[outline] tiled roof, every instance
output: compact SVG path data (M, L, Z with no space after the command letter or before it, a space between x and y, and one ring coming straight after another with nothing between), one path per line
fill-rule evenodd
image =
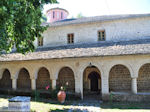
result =
M89 17L77 18L71 19L67 19L59 21L58 21L51 23L42 23L43 26L49 25L49 27L58 26L63 26L67 25L80 24L88 23L99 22L107 21L118 20L124 19L137 18L146 17L150 17L150 13L146 14L132 14L118 15L109 15L101 16Z
M69 58L73 58L86 57L111 56L130 55L149 54L150 54L150 39L141 40L124 41L120 42L101 42L89 44L84 44L68 45L55 47L39 48L35 51L35 52L24 55L18 53L4 54L0 56L0 61L11 61L28 60L47 59L52 59Z

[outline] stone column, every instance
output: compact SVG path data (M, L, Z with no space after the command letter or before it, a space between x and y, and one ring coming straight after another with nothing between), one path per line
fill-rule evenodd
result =
M52 88L53 90L56 89L56 79L52 79Z
M98 89L100 89L100 84L101 86L100 82L100 79L98 79Z
M89 78L88 81L88 89L91 90L91 82Z
M32 90L36 90L36 79L31 79L31 86Z
M109 99L109 86L108 75L107 76L106 74L102 76L101 74L101 84L102 86L101 85L102 98L103 101L108 101Z
M17 79L12 79L12 86L13 90L16 90L17 88Z
M81 97L82 100L83 98L83 82L81 78L79 78L75 77L75 93L79 94Z
M76 93L80 93L81 92L80 87L80 80L77 78L75 78L75 91Z
M137 94L137 78L132 78L132 82L131 85L132 92L133 94Z
M102 89L101 87L102 91L102 94L109 94L109 86L108 77L103 77L101 81L102 83Z

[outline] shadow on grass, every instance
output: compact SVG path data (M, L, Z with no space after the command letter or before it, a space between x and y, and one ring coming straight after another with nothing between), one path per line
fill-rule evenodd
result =
M111 102L113 103L107 102L103 102L100 107L103 109L150 109L150 102Z
M41 97L37 99L36 98L36 102L34 97L31 97L31 101L33 102L42 103L48 104L52 104L60 106L73 106L71 105L76 106L91 106L91 102L92 104L93 102L84 101L79 99L70 100L66 100L65 103L62 104L57 101L57 99L53 99L49 98L45 99L47 98L41 98ZM0 95L0 98L10 99L11 98L16 96L10 95ZM98 107L101 105L93 105L93 107ZM72 111L75 112L76 112L76 110ZM77 112L79 111L80 112L79 109Z
M55 110L51 110L48 112L68 112L69 109L56 109Z
M58 109L54 110L50 110L49 112L69 112L69 110L70 109ZM88 110L75 109L71 110L70 112L83 112Z

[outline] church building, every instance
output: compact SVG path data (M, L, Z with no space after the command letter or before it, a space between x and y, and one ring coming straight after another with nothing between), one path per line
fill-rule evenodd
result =
M48 26L47 30L43 34L43 38L36 39L34 42L37 51L23 55L15 52L8 54L4 54L0 56L0 90L21 91L44 90L46 86L50 84L54 90L58 86L65 86L67 83L67 91L71 92L78 95L83 99L87 95L93 93L98 94L103 100L107 100L112 93L117 100L138 100L150 98L150 14L137 14L115 15L109 15L90 17L76 18L68 19L69 12L67 10L60 8L52 8L46 12L47 16L47 22L41 24L44 26Z

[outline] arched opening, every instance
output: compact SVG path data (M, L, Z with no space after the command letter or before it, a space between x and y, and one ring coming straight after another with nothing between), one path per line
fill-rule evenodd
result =
M100 78L101 74L98 68L94 66L89 66L91 67L88 67L84 70L83 75L83 92L84 96L86 96L96 94L100 94L101 88L101 76Z
M90 90L93 91L98 91L98 81L100 78L99 74L98 73L94 71L95 72L91 72L88 76L89 81L90 79Z
M31 89L31 82L29 72L24 68L22 68L19 73L18 75L17 84L17 88L20 89Z
M75 81L74 74L71 68L67 67L63 67L59 72L57 81L57 85L58 87L65 86L66 90L66 91L73 92L75 91Z
M137 81L137 90L140 92L150 92L150 63L146 64L144 64L139 70Z
M109 87L110 91L115 92L130 92L131 90L131 78L130 73L127 67L123 65L116 65L112 67L109 74Z
M38 74L36 82L36 85L37 89L41 90L45 90L46 86L49 86L47 85L51 86L51 83L49 71L45 68L43 66L41 69L40 67Z
M0 80L0 88L3 89L11 89L12 87L12 82L10 73L8 69L5 69L2 75L2 78Z

